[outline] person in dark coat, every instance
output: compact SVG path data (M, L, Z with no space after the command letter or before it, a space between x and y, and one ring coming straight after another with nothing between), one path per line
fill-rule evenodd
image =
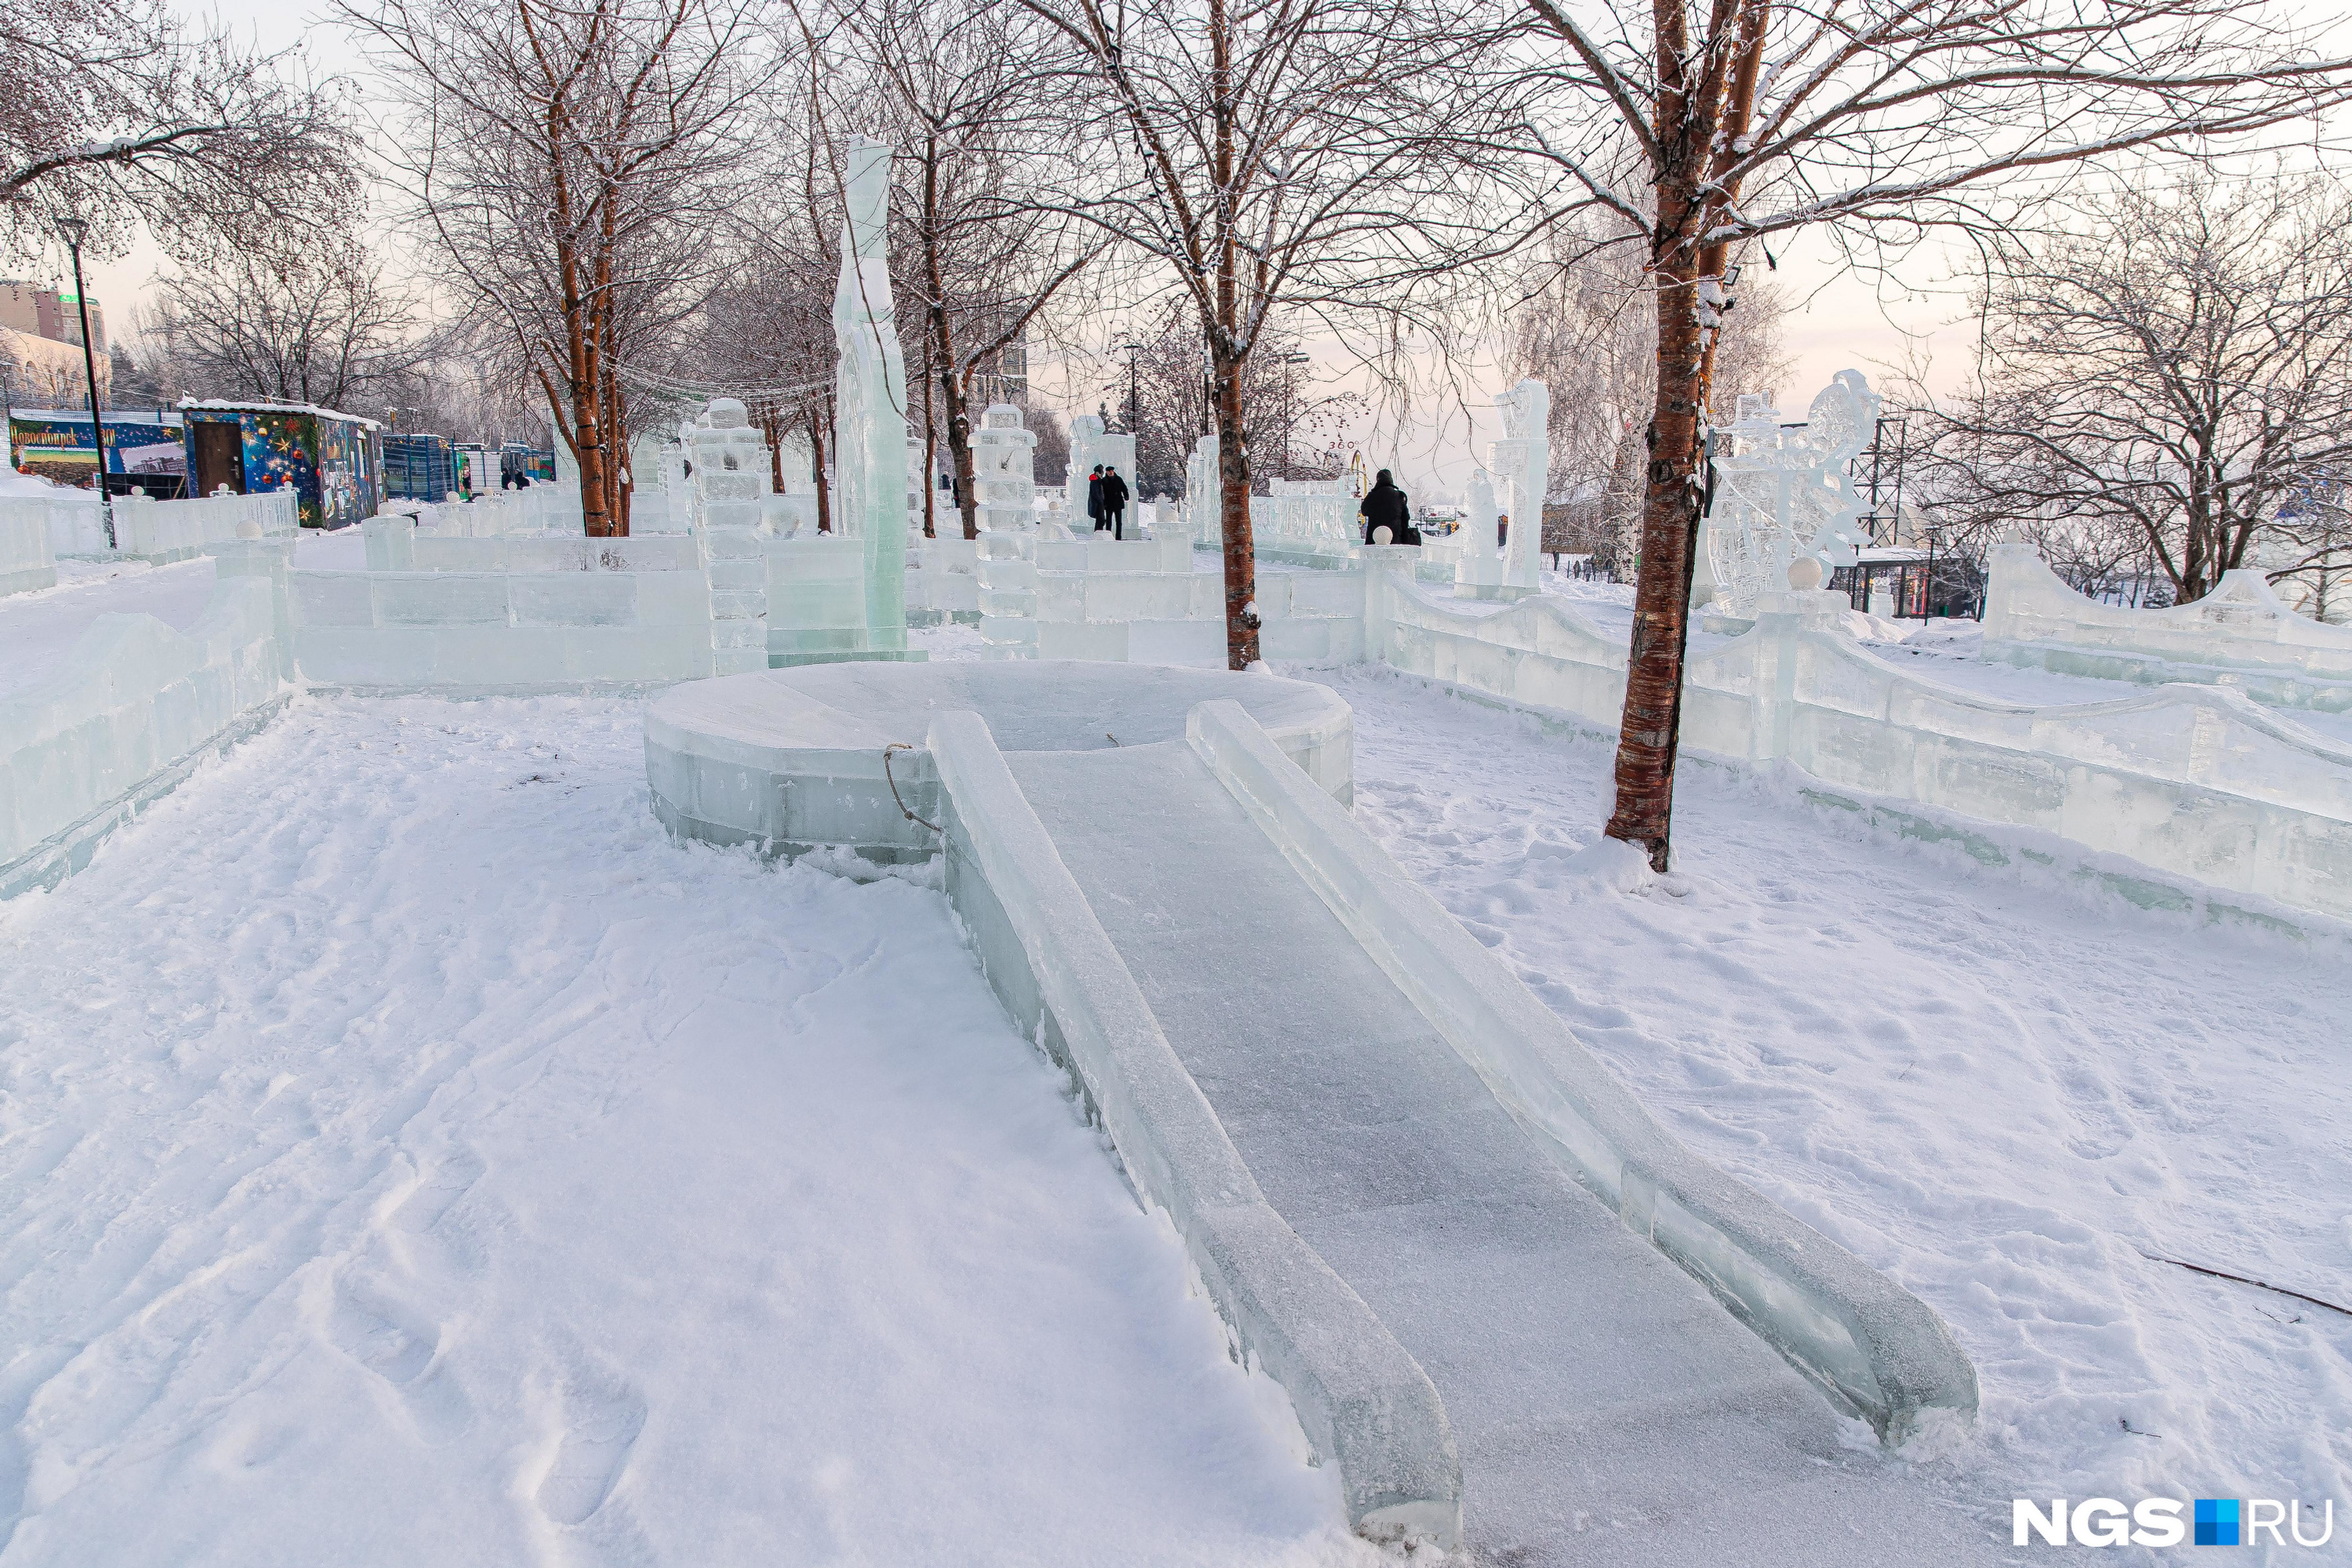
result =
M1093 527L1097 530L1107 525L1103 521L1104 473L1103 465L1096 464L1090 474L1087 486L1087 513Z
M1411 522L1407 495L1394 484L1390 469L1379 470L1374 485L1360 504L1360 514L1364 521L1363 537L1365 544L1374 543L1374 530L1386 525L1391 531L1391 543L1419 545L1423 540Z
M1128 485L1112 466L1105 465L1101 485L1101 516L1097 526L1110 528L1116 539L1123 539L1123 515L1129 495Z

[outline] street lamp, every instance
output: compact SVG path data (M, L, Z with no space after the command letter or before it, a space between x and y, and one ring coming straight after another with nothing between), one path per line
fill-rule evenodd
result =
M75 217L58 218L57 226L70 251L85 362L89 400L93 421L93 438L97 459L97 484L100 518L108 548L111 552L117 546L113 514L106 483L107 467L105 443L86 289L83 280L79 249L89 228L86 220Z
M1119 349L1127 353L1129 359L1130 390L1127 417L1128 433L1131 435L1136 433L1139 416L1139 399L1138 377L1138 356L1144 346L1137 342L1130 342L1119 345Z

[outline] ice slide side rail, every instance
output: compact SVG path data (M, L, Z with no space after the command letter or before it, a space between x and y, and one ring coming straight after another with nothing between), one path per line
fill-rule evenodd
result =
M2285 605L2259 569L2225 572L2213 592L2190 604L2158 609L2137 609L2096 603L2065 584L2029 544L2009 543L1991 550L1983 631L1985 658L2060 672L2154 684L2182 682L2233 684L2267 705L2335 711L2352 710L2352 628L2315 621Z
M1558 1018L1366 835L1343 807L1309 782L1237 703L1215 700L1195 707L1188 720L1187 741L1377 963L1501 1100L1542 1135L1570 1172L1633 1228L1707 1288L1731 1312L1890 1444L1900 1443L1935 1409L1973 1418L1979 1402L1976 1371L1939 1318L1916 1297L1692 1153L1664 1131Z
M54 884L87 862L104 836L173 787L203 760L261 727L281 706L288 689L269 570L273 545L220 546L218 579L204 614L185 634L148 615L102 615L82 634L59 674L0 700L0 899Z
M1458 1543L1461 1527L1461 1465L1451 1426L1433 1384L1364 1302L1275 1212L1176 1053L977 713L948 712L931 721L927 745L940 784L949 894L971 932L992 984L1040 1045L1076 1073L1141 1197L1171 1219L1243 1355L1282 1384L1318 1458L1337 1466L1349 1522L1367 1538Z

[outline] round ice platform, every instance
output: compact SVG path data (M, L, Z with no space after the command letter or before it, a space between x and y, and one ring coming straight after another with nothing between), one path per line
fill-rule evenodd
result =
M938 780L926 748L930 720L943 712L977 712L1004 752L1072 752L1184 742L1187 714L1201 701L1236 700L1320 786L1345 804L1352 795L1352 717L1345 702L1324 686L1267 675L1073 660L961 663L850 662L773 669L681 684L654 700L646 721L647 774L655 812L676 835L722 844L757 843L766 854L795 855L817 846L841 846L885 861L928 858L938 848L936 835L907 820L890 788L919 817L940 821ZM1105 811L1129 809L1132 804L1106 799ZM913 749L890 753L886 773L885 749L898 742Z

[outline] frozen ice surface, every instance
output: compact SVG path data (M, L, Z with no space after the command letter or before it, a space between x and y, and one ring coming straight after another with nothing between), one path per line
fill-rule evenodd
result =
M0 693L24 689L59 671L74 644L101 614L148 613L177 630L187 630L198 619L210 595L215 574L210 558L198 558L157 567L140 563L58 562L59 581L54 587L0 597Z
M1267 1383L1236 1370L1174 1238L1139 1209L1054 1071L1003 1020L939 893L898 877L859 882L667 841L645 807L639 705L585 700L462 702L299 700L276 725L153 806L58 889L1 906L0 1247L5 1247L5 1560L28 1564L1370 1564L1343 1531L1332 1478L1297 1460Z
M1612 751L1607 742L1563 738L1382 672L1321 672L1355 709L1359 819L1479 938L1491 945L1693 1147L1929 1302L1978 1365L1983 1404L1979 1431L1926 1466L2005 1517L2010 1497L2264 1495L2339 1500L2352 1494L2352 1319L2146 1259L2152 1251L2352 1302L2352 942L2324 932L2305 942L2135 907L2051 871L1984 868L1957 850L1871 833L1748 774L1686 767L1676 782L1676 892L1607 893L1570 865L1606 816Z

